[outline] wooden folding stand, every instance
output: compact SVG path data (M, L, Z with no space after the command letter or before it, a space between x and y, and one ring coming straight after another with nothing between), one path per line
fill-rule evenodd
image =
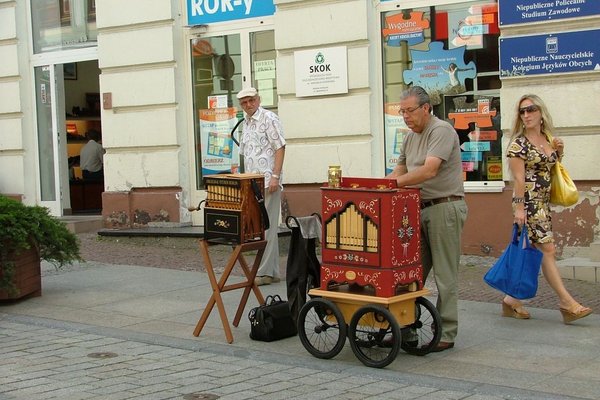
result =
M216 302L218 308L223 327L228 343L233 343L233 335L228 320L221 293L238 289L244 289L233 323L237 328L245 307L251 290L253 291L260 305L264 303L264 299L261 292L254 282L267 242L264 240L249 242L239 244L235 247L223 272L218 282L217 281L208 250L209 245L214 244L202 239L200 242L200 249L205 262L207 272L213 291L211 296L193 333L196 338L200 334ZM247 280L239 283L226 285L227 280L232 272L233 268L238 260ZM258 251L251 269L242 254L254 250Z

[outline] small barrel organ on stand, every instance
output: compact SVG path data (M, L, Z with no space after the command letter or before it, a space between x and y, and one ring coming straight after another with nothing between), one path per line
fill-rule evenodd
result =
M215 242L227 242L241 244L251 241L264 240L265 234L260 205L257 200L255 191L259 190L260 198L264 198L264 176L257 174L224 174L204 176L204 182L207 192L207 196L204 211L204 240Z
M321 289L326 290L331 284L352 283L362 286L372 286L377 297L391 297L405 290L420 290L423 286L423 276L420 251L420 201L419 190L398 188L394 179L378 179L343 177L340 187L321 187L322 201L323 235L321 277Z

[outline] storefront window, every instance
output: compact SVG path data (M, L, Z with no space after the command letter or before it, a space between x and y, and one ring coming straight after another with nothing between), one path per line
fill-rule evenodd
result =
M239 128L232 138L231 131L243 116L243 112L239 106L236 94L247 85L242 83L251 78L251 85L258 89L261 99L261 107L277 112L277 93L274 36L274 30L254 31L192 39L191 48L195 136L195 160L198 167L196 177L197 190L203 188L202 177L208 175L240 171L243 167L240 161L238 145L234 142L239 138Z
M462 153L464 180L469 182L502 181L502 159L499 98L500 89L498 43L499 34L497 1L472 1L455 4L389 11L381 14L385 117L385 139L386 173L390 172L395 166L404 134L409 131L399 112L399 98L402 91L409 86L416 85L424 87L431 97L434 114L452 124L459 135Z
M252 73L252 79L253 87L257 88L261 96L261 106L276 112L278 101L276 78L276 53L274 43L274 30L254 32L250 33Z
M31 0L31 6L34 53L38 53L95 46L97 45L96 11L95 0Z

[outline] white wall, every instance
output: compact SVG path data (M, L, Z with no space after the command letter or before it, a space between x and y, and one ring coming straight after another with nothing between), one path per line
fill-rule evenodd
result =
M23 109L21 103L21 98L24 93L21 76L20 60L23 50L23 45L19 40L18 30L17 25L18 15L24 12L24 7L16 2L0 0L0 61L0 112L0 193L20 194L25 195L25 202L30 203L35 202L35 193L31 190L36 187L31 185L27 194L25 182L26 148L27 142L24 137L23 124Z
M278 112L283 124L286 138L285 183L318 183L326 181L328 165L340 165L344 175L372 176L372 152L371 111L372 95L370 77L371 61L369 57L368 15L371 2L362 0L338 2L325 1L275 0L277 9L275 16L276 48L278 52L277 62L279 102ZM296 98L294 62L294 51L339 46L347 46L349 94Z
M103 145L107 151L105 158L105 191L127 191L135 187L181 186L186 190L189 180L187 173L187 124L181 115L185 109L185 94L176 84L187 67L183 62L182 52L179 48L183 14L179 8L181 1L133 0L125 2L118 0L106 0L97 3L98 45L101 94L110 93L112 97L112 109L102 109Z

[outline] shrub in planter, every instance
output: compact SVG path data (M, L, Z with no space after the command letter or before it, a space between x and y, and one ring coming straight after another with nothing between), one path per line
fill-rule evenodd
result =
M12 295L18 295L18 289L14 284L14 278L17 272L18 265L15 260L23 253L31 253L31 249L37 250L40 259L48 261L58 268L76 261L82 261L80 254L78 238L58 219L50 215L47 209L39 206L28 206L0 194L0 291L4 291Z

